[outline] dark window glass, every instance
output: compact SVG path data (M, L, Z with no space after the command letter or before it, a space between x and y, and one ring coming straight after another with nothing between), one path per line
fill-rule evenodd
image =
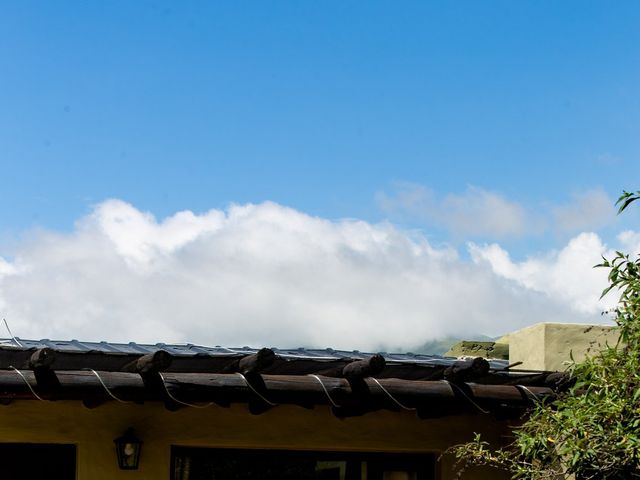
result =
M273 450L249 450L172 447L172 480L430 480L434 479L434 456L426 454L407 454L320 452L308 452Z
M54 478L58 480L76 480L76 449L74 445L50 444L6 443L0 443L0 479L40 480L47 478Z

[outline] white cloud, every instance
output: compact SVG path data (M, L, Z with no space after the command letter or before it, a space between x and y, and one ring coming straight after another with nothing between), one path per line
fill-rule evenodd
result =
M629 230L621 232L618 236L618 241L622 244L621 251L629 253L633 255L640 255L640 232L636 232Z
M488 263L497 275L516 282L524 288L542 293L549 298L570 306L572 310L589 314L597 314L611 307L615 300L612 296L599 300L599 296L607 282L607 270L593 267L602 262L602 255L611 258L613 254L595 233L582 233L572 239L562 250L531 258L518 263L512 261L508 253L496 244L481 246L470 244L470 250L473 259L477 264Z
M201 214L183 211L160 221L126 203L112 199L97 206L93 213L79 220L76 229L68 234L42 231L32 232L30 238L0 259L0 315L7 317L14 333L20 337L151 342L191 342L203 344L270 346L330 346L336 348L377 349L380 345L409 349L433 338L479 332L496 335L539 321L600 321L597 297L604 284L600 275L589 268L605 248L595 235L577 236L560 253L516 264L500 246L472 247L473 261L461 259L452 248L433 248L424 237L399 230L388 223L374 224L356 220L330 221L272 203L237 205Z
M572 195L571 201L563 205L552 206L551 210L556 230L563 232L568 232L573 233L588 230L594 230L608 225L614 222L616 218L616 210L613 202L603 190L592 190L585 192Z
M494 238L512 237L540 231L542 226L540 220L536 219L518 203L509 200L498 193L489 191L478 187L470 186L461 194L448 194L438 199L433 191L423 186L409 183L398 183L392 196L380 191L377 195L378 204L383 211L389 214L406 215L432 225L442 226L458 237L470 236L480 236Z
M11 264L0 257L0 279L4 276L9 275L15 272L15 267L11 265Z

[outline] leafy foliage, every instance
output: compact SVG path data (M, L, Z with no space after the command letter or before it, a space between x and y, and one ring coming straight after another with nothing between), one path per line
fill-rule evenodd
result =
M618 214L622 213L630 204L640 198L640 191L632 192L623 191L623 193L616 202L616 206L619 206Z
M598 267L609 268L609 286L602 292L603 296L611 291L619 292L620 298L614 313L620 336L618 344L608 346L601 352L573 366L572 374L577 382L565 393L559 394L554 400L537 404L526 421L514 431L514 443L502 449L493 450L478 434L472 442L453 448L457 459L458 474L461 478L467 468L474 465L487 465L508 471L515 479L565 479L588 480L592 479L621 480L640 478L640 257L617 252L612 260L604 259ZM618 201L619 214L640 197L640 192L631 193L625 191Z

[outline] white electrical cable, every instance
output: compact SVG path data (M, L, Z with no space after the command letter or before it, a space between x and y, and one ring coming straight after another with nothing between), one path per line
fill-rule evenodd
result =
M340 405L339 405L334 402L327 389L322 381L317 375L313 374L309 374L308 376L309 376L316 379L321 386L328 399L332 405L336 408L340 408Z
M134 403L132 402L123 400L119 398L114 394L111 391L104 382L99 374L95 370L88 368L87 370L93 373L109 396L115 400L121 403Z
M448 383L451 387L455 387L465 398L481 412L485 414L490 414L491 412L480 407L472 398L468 396L464 390L454 383L451 382L447 380L441 380L444 382Z
M29 382L23 374L18 369L13 366L9 366L9 368L13 369L22 379L27 386L31 392L37 399L41 401L46 401L38 395L32 387Z
M530 390L530 389L523 385L516 385L517 388L522 389L527 395L530 398L537 402L538 400L539 402L540 398Z
M245 383L248 387L250 389L259 397L266 403L271 406L278 406L278 404L270 401L257 391L250 383L242 373L236 371L236 375L238 375L243 379Z
M405 410L410 411L414 411L418 410L416 408L408 407L404 405L400 402L388 391L384 388L376 378L370 377L387 396L395 403L400 407Z
M3 318L3 321L6 328L11 338L19 347L24 348L24 347L17 339L12 333L5 318Z
M201 405L188 403L180 400L173 396L170 392L167 386L166 381L164 377L161 372L157 372L162 380L165 391L169 398L175 402L189 407L202 409L207 408L213 405L213 402L206 403Z

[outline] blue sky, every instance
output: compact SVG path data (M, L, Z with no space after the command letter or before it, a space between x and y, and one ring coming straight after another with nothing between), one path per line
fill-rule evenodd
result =
M622 230L638 230L638 214L617 221L606 207L622 190L640 187L640 5L636 2L345 2L25 2L4 3L0 8L0 168L3 180L0 207L0 259L30 258L20 245L46 234L73 234L111 198L125 202L137 212L150 212L159 222L184 209L202 215L212 209L227 211L229 205L270 203L334 223L346 218L377 225L386 221L411 239L445 249L451 247L466 261L472 257L469 242L487 246L496 242L517 261L558 254L577 234L592 232L610 248Z

